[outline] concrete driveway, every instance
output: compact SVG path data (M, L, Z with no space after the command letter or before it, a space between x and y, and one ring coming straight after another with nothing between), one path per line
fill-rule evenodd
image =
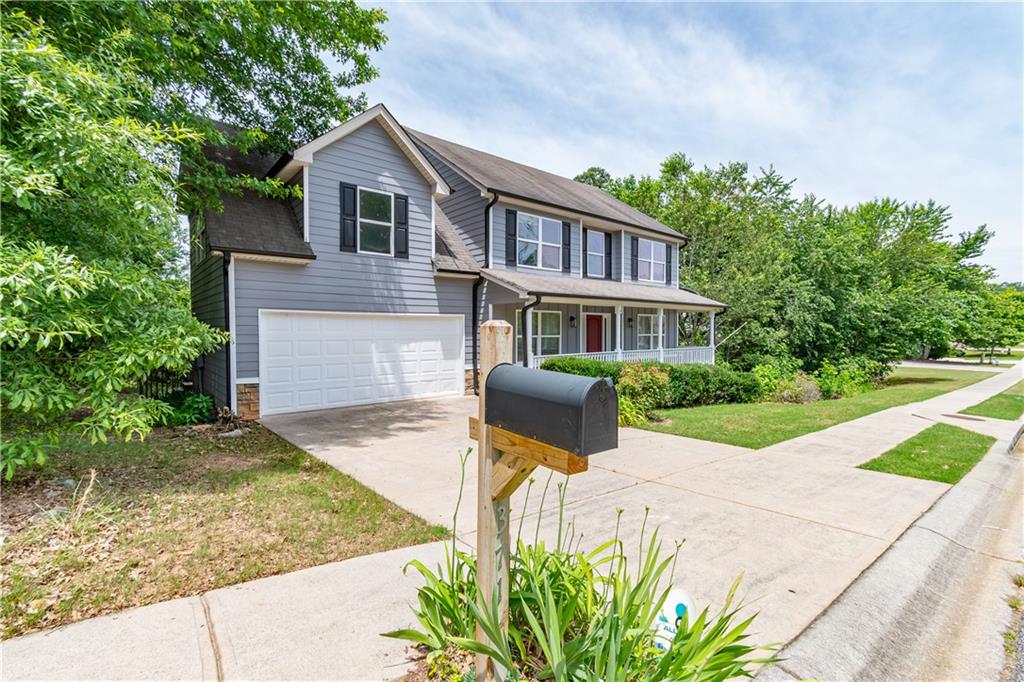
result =
M632 429L621 430L619 449L592 457L590 470L569 480L565 492L565 522L583 535L582 547L595 546L613 536L618 509L623 509L620 534L627 548L638 548L645 510L649 508L647 532L659 527L668 549L685 540L674 582L688 591L697 604L720 604L733 580L742 573L746 600L762 613L755 625L758 642L785 642L795 637L947 489L947 485L856 469L853 462L823 458L806 444L790 453L778 446L760 451ZM459 452L475 444L467 438L468 416L476 412L476 398L462 397L340 409L264 418L264 425L428 521L451 527L460 485ZM544 496L547 475L539 472L531 490L522 489L512 498L512 531L532 540L536 533L554 543L558 524L558 485L567 479L556 474ZM475 544L475 452L467 462L462 503L456 526L458 537L469 545ZM879 454L865 449L861 462ZM379 576L383 586L399 576Z

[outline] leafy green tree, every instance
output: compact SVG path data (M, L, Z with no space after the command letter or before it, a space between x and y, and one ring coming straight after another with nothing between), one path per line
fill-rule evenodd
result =
M657 177L644 176L606 179L594 168L579 176L689 237L679 259L680 284L730 304L729 312L719 318L719 339L733 334L718 355L744 368L770 357L792 356L808 370L855 355L887 363L948 343L968 326L968 313L992 273L970 262L982 252L990 236L984 226L953 241L948 236L951 218L946 208L932 202L907 204L886 198L847 208L836 208L812 196L794 198L791 183L770 167L754 173L742 162L698 169L685 155L673 154L665 160ZM682 322L682 338L700 339L702 321L686 315Z
M200 216L205 207L218 207L221 195L248 187L276 197L294 191L258 177L233 177L203 155L204 145L230 142L244 149L280 150L310 139L366 105L363 96L349 89L375 76L367 54L383 45L383 12L347 2L184 2L5 2L0 9L0 103L3 239L0 243L0 297L3 307L0 335L5 370L0 395L5 424L0 463L8 479L20 465L42 462L46 452L69 430L93 438L144 436L167 408L134 392L140 381L156 370L187 371L195 357L225 343L227 336L200 323L190 314L186 284L175 264L187 239L180 226L179 213ZM231 127L215 125L211 118L226 121Z
M1024 341L1024 291L1017 288L1004 286L988 289L977 301L977 305L969 311L970 320L966 328L966 332L961 339L969 345L982 350L988 350L991 357L998 348L1011 347Z

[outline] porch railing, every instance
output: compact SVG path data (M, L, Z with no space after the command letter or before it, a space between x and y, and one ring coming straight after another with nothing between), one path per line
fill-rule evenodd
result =
M530 367L539 368L542 363L550 358L561 357L577 357L605 361L622 361L626 362L653 361L661 361L676 364L714 364L714 353L712 348L705 346L693 346L687 347L641 350L608 351L589 353L574 353L540 356L533 356L530 361Z

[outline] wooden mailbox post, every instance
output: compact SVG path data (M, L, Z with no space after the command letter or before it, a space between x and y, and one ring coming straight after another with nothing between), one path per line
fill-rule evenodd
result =
M505 321L487 321L480 328L480 384L478 417L470 419L470 437L478 441L477 520L477 577L481 600L487 608L493 608L492 602L496 597L503 632L508 630L509 567L511 553L509 529L509 498L539 465L567 475L582 473L588 469L587 454L617 447L617 399L612 384L596 380L511 367L501 369L507 381L529 377L556 402L567 397L580 397L584 391L600 403L599 416L588 420L581 409L571 418L553 418L544 436L543 424L508 429L493 425L487 408L488 380L495 367L512 362L515 339L512 326ZM504 680L507 673L488 657L479 654L476 658L477 679ZM552 411L550 404L539 397L533 407L541 414ZM575 452L532 437L527 432L561 444L575 443ZM480 642L492 644L478 626L476 636ZM508 412L507 390L503 407ZM531 405L522 405L528 416ZM489 412L498 412L497 402ZM544 422L544 417L533 421Z

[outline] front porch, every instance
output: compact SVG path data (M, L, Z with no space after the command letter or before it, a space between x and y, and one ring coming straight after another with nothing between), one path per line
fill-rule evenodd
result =
M551 357L579 357L605 361L658 361L676 364L715 364L715 311L703 311L674 307L644 307L544 301L531 307L524 320L522 303L510 303L491 306L491 319L505 320L513 326L516 336L515 361L536 369ZM694 345L695 329L700 329L701 345ZM680 331L682 325L692 332L689 337ZM531 343L524 345L524 338L531 338ZM684 320L689 324L679 325Z

